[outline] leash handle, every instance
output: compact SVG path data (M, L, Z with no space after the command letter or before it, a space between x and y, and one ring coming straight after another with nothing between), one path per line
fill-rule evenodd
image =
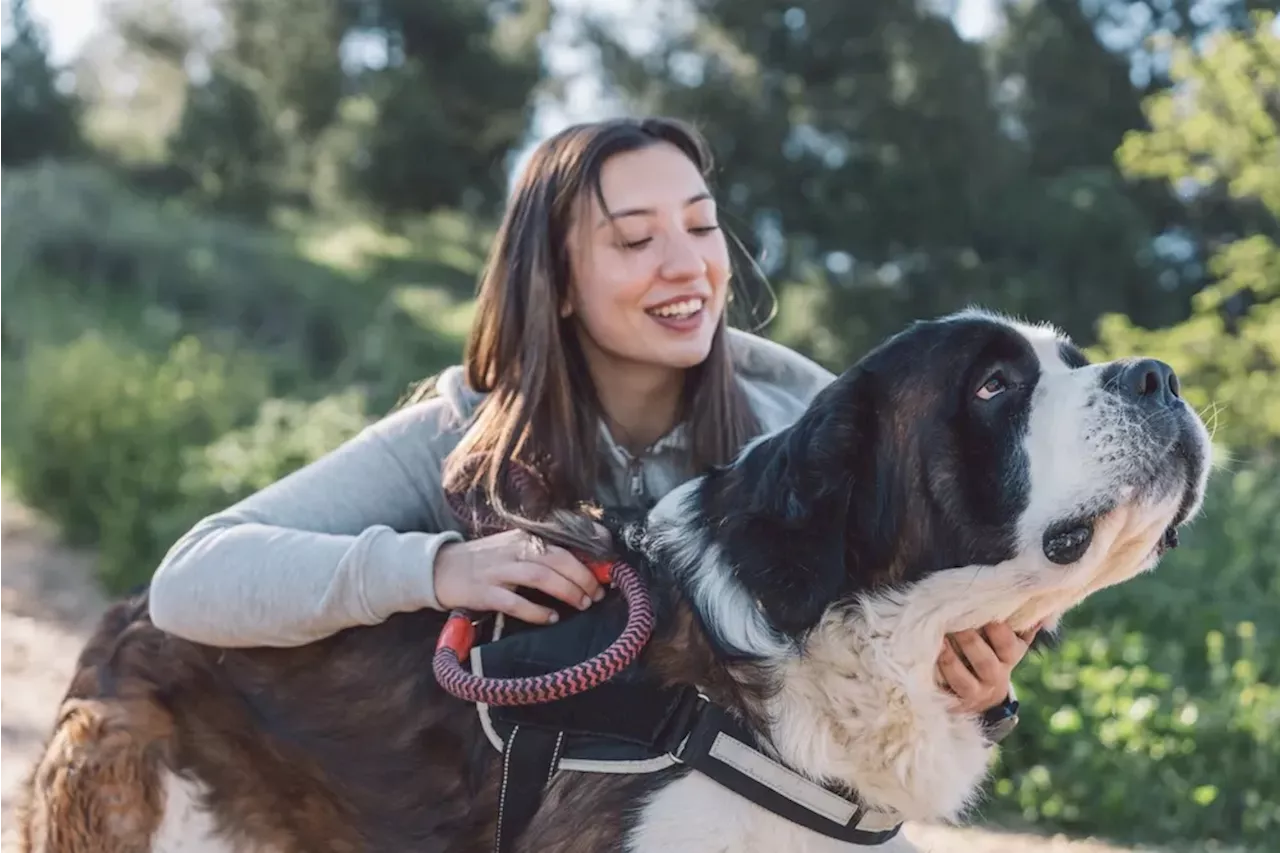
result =
M627 624L615 642L597 656L563 670L531 678L496 679L478 676L464 668L476 640L475 614L459 609L451 612L439 637L433 657L433 672L444 691L466 701L491 705L525 705L551 701L591 689L616 675L638 657L653 631L653 610L646 586L634 569L624 563L586 558L583 562L601 584L613 584L621 593L627 605ZM475 454L463 460L445 484L445 493L452 511L472 536L485 536L506 529L482 493L472 485L480 466L487 460L483 454ZM536 518L552 508L550 488L536 465L512 459L505 464L504 483L523 511Z
M466 701L494 706L526 705L550 702L589 690L608 680L635 661L653 632L654 614L645 584L631 566L620 562L588 561L588 567L602 583L611 583L619 589L627 605L627 622L619 636L608 648L582 663L544 675L519 678L495 678L478 676L464 668L462 661L469 657L474 644L475 628L472 614L464 610L452 611L438 640L433 659L433 671L438 682L447 693Z
M437 642L436 652L446 649L453 652L459 661L467 659L474 645L476 620L470 611L459 608L451 612ZM614 563L610 561L587 559L584 564L601 585L609 585L612 580Z

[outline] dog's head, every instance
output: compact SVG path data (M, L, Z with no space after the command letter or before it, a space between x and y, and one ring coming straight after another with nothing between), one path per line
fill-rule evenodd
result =
M1167 365L1150 359L1091 364L1060 332L970 310L938 320L918 323L882 344L825 388L795 425L749 444L733 463L673 495L655 512L678 520L684 542L671 543L719 564L689 574L713 638L727 653L769 654L793 644L831 608L874 593L895 598L927 598L952 631L1001 618L1020 630L1060 614L1095 590L1127 579L1151 566L1201 504L1209 467L1210 439L1198 416L1179 396L1177 378Z

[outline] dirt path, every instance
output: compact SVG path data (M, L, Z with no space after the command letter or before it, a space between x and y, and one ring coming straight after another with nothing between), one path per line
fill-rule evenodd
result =
M58 702L68 682L80 646L106 603L90 580L92 557L57 544L52 527L27 509L5 497L2 504L3 616L0 627L3 639L3 689L0 695L3 722L2 783L4 851L13 849L11 817L16 793L43 743ZM925 853L1135 853L1139 851L1086 841L979 830L910 825L903 833Z
M0 798L2 802L4 850L13 849L12 816L17 792L44 742L59 700L65 690L81 645L105 602L90 581L91 556L56 545L52 529L24 507L6 498L0 508L0 572L3 582L2 653L3 683L0 695L2 746Z

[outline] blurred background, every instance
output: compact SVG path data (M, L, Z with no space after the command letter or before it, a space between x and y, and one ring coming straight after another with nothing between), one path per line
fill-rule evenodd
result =
M1024 723L998 752L990 796L977 821L1182 850L1222 845L1273 851L1280 831L1280 33L1275 0L845 0L363 0L5 0L3 64L3 478L6 500L51 518L64 544L91 551L93 583L107 595L146 581L163 551L194 521L322 454L391 408L413 382L459 359L479 268L513 172L534 142L574 120L627 112L670 113L699 123L716 147L722 218L746 244L777 293L777 315L763 331L838 370L905 323L974 303L1061 325L1099 357L1141 352L1167 359L1214 430L1221 461L1205 513L1156 573L1102 594L1068 617L1069 640L1017 670Z

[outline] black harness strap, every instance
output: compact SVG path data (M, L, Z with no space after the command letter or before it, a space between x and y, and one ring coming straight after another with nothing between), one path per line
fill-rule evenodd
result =
M551 776L562 766L591 773L587 766L615 765L611 772L634 772L627 765L647 764L658 770L678 762L787 820L831 838L867 847L882 844L897 835L903 822L895 815L869 810L854 792L813 781L770 757L751 732L724 709L710 702L692 686L664 686L654 681L636 664L609 681L584 693L534 705L477 708L484 723L501 744L503 765L495 853L507 853L538 811ZM625 619L625 609L612 595L594 608L551 626L505 633L499 640L478 646L473 656L474 671L501 678L535 675L559 669L603 648L617 636Z
M721 785L787 820L829 837L859 845L872 846L882 844L898 834L902 823L893 816L873 812L856 796L814 782L764 754L751 733L717 705L705 701L684 742L674 754L677 759Z
M686 687L676 700L667 692L663 701L654 701L637 709L606 702L590 702L595 690L578 698L572 725L553 726L547 708L491 708L513 725L505 740L495 853L507 853L540 807L547 784L559 765L567 731L581 733L584 727L606 737L612 720L624 738L632 739L647 731L652 749L665 753L731 791L789 821L831 838L866 847L883 844L897 835L903 822L895 816L870 810L854 793L814 782L765 754L752 733L723 709Z
M498 819L494 842L494 853L509 853L540 807L545 788L556 769L565 737L564 733L533 727L522 727L517 725L506 739L498 807Z

